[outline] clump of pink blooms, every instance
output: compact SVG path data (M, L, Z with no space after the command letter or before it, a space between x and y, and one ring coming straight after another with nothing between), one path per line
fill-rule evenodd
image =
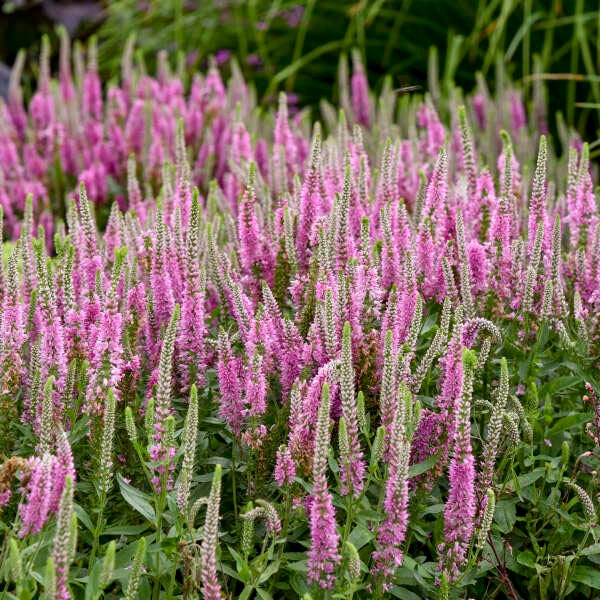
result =
M0 396L23 398L20 417L39 433L41 417L40 382L55 377L52 420L57 427L67 425L67 411L76 406L101 422L109 389L114 389L118 413L127 406L144 411L149 398L155 397L152 457L166 474L175 452L166 420L175 412L174 396L204 385L207 368L217 370L217 413L246 451L260 453L273 434L266 415L283 407L289 411L289 428L271 464L277 485L288 491L296 477L306 477L315 488L309 500L309 580L326 589L336 585L341 527L331 500L330 443L343 416L350 443L343 451L355 496L363 494L366 447L355 393L362 388L372 424L386 426L384 517L377 523L372 572L389 582L402 561L412 491L443 478L449 485L439 560L450 581L458 578L481 511L473 492L482 457L473 453L470 429L473 364L465 371L465 351L482 360L499 348L498 334L507 323L522 322L522 343L545 322L568 344L576 337L595 347L600 329L600 223L587 147L574 136L565 140L567 159L559 159L529 123L517 90L510 89L493 102L486 88L465 100L465 108L449 105L453 125L446 129L431 98L415 97L396 121L396 95L386 88L376 103L357 54L351 79L342 80L342 114L323 104L323 124L311 123L305 111L290 118L285 94L271 113L259 116L253 91L235 70L226 84L215 66L193 77L188 90L160 56L157 77L139 73L125 56L121 84L101 85L92 51L83 70L73 76L67 43L62 48L58 81L51 79L47 49L43 52L37 91L27 106L15 79L7 102L0 101L0 200L5 240L16 242L0 275ZM48 452L33 458L21 510L22 534L38 532L47 514L57 511L65 476L74 477L72 463ZM438 337L429 359L416 351L422 318L437 314L445 301L453 313L452 331ZM440 378L433 401L409 427L411 407L399 405L403 385L413 405L421 385L420 360ZM74 361L87 361L89 385L82 400L68 376ZM434 469L419 478L408 479L408 465L438 455Z
M58 431L55 453L45 452L40 456L33 456L28 459L27 464L23 469L23 475L26 480L21 488L22 500L19 506L19 515L21 520L20 537L38 533L47 522L50 516L58 514L61 499L67 476L74 480L75 472L72 453L64 431Z

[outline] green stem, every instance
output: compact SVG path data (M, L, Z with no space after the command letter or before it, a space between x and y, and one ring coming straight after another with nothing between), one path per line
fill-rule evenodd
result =
M282 538L287 539L287 531L291 516L291 512L292 498L287 485L286 486L286 490L284 507L282 523ZM278 560L281 560L283 556L284 544L279 544L278 553Z
M152 596L153 600L159 600L160 596L160 545L162 534L162 524L163 514L166 503L167 486L168 480L168 463L165 466L165 471L161 477L161 492L156 501L156 541L157 547L155 567L155 573Z
M5 534L2 546L2 550L0 552L0 565L4 565L6 561L6 556L9 551L9 540L16 536L16 533L19 527L20 519L17 517L14 521L12 526L9 531ZM40 543L38 547L35 552L27 567L23 572L25 573L29 573L34 563L34 560L37 555ZM3 595L9 586L9 581L5 579L5 583L3 592ZM0 597L4 597L4 595L0 596Z
M96 555L98 550L99 544L99 539L103 524L103 517L104 507L106 503L106 494L104 491L99 494L99 505L97 518L96 523L93 534L93 544L89 560L88 567L91 570Z
M382 514L382 507L386 492L386 483L389 475L388 464L385 467L385 475L383 479L383 483L381 492L378 501L376 512L380 515ZM376 599L383 598L382 581L380 576L374 587L374 593L373 598ZM379 527L379 522L374 531L374 539L377 539Z
M36 560L38 556L42 544L43 543L39 542L36 544L36 548L31 557L27 565L24 565L23 572L26 573L30 573L33 568L34 564L36 564ZM41 532L40 539L44 539L43 536L44 531L48 525L45 525Z
M173 592L175 581L177 569L177 562L173 560L173 565L171 575L170 583L169 584L168 597L170 600L173 596Z
M232 455L232 466L231 470L232 476L232 494L234 513L234 517L237 521L238 517L237 496L236 471L237 470L236 457L238 444L237 443L237 438L234 438L233 442Z
M350 467L348 459L346 462L346 482L348 490L348 493L346 497L346 519L342 541L342 547L348 539L350 533L350 529L352 524L353 514L353 491L350 476Z

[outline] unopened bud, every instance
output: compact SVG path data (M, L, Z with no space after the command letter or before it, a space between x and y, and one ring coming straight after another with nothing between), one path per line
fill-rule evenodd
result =
M381 425L377 430L375 438L373 442L371 453L371 459L370 464L372 468L380 461L383 456L385 444L386 430L385 426Z

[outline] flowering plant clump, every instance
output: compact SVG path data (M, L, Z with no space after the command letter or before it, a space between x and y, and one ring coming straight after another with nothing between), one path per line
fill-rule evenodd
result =
M5 464L0 476L4 529L5 588L20 597L99 598L105 591L136 598L454 597L562 597L599 588L593 575L597 524L597 420L581 397L595 399L594 358L600 350L600 218L588 145L565 131L561 158L543 133L543 112L530 122L517 90L509 87L494 100L482 82L475 96L454 96L445 127L431 97L398 97L387 82L375 99L357 53L351 80L341 76L341 111L324 102L322 124L300 111L291 119L283 93L276 112L261 111L238 72L225 84L216 67L195 76L187 90L162 55L156 79L133 66L130 50L123 58L122 83L101 87L93 49L75 52L73 76L68 40L63 39L58 80L51 79L47 43L42 54L38 88L27 107L15 76L7 103L0 104L0 195L5 243L0 282L0 390Z

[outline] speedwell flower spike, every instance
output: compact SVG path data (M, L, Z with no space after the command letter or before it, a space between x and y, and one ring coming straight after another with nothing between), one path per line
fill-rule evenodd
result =
M172 365L178 320L180 312L179 305L176 304L170 319L169 324L165 333L160 355L152 429L152 443L149 449L150 458L155 464L155 474L152 481L159 492L165 484L169 488L171 484L169 471L173 466L171 462L176 449L168 444L167 421L172 411Z
M342 494L352 493L357 499L362 491L365 465L359 439L359 425L354 382L355 378L352 355L350 322L346 322L343 327L342 344L342 352L340 368L340 379L341 413L344 420L347 438L346 454L342 453L342 462L340 474L343 485Z
M391 578L396 568L402 565L403 559L402 547L408 526L409 483L408 476L410 453L410 440L408 434L408 416L407 409L409 405L412 413L412 395L403 381L398 390L388 460L387 477L385 487L385 495L383 506L386 517L383 522L379 525L373 558L373 565L372 574L382 579L382 591L388 591L391 587Z
M595 522L597 515L593 502L587 492L580 486L572 482L569 482L568 485L571 489L575 491L580 502L583 508L586 518L591 522Z
M532 189L529 207L528 227L529 237L529 244L528 251L530 255L533 253L534 242L535 238L532 234L540 228L545 232L549 231L546 208L546 187L547 183L546 179L547 169L547 144L546 137L542 135L540 139L537 162L532 185Z
M218 538L219 526L219 513L221 497L221 475L222 477L221 465L217 464L215 468L210 495L208 499L206 517L200 553L200 579L202 587L203 597L209 600L222 600L223 596L217 573L217 554L219 542Z
M461 567L465 566L467 559L467 553L472 536L476 511L475 496L475 469L470 436L470 413L474 374L477 358L472 350L462 349L462 386L455 405L455 429L453 454L449 470L449 493L444 512L444 542L440 547L440 565L450 581L457 581Z
M182 437L183 455L180 475L177 485L177 505L181 513L184 513L188 506L190 495L190 487L194 465L198 425L198 400L196 387L193 384L190 391L190 398Z
M98 477L98 491L106 497L112 487L113 465L113 450L115 427L115 395L113 390L109 390L103 418L103 424L100 451L100 461Z
M335 512L332 495L328 489L327 478L327 462L329 450L330 434L330 397L329 384L325 382L322 389L321 402L318 412L317 429L314 449L313 468L313 494L310 512L310 530L311 544L308 554L308 577L309 583L314 583L323 589L332 589L336 579L335 570L341 559L338 548L339 536L336 529Z
M71 559L70 550L72 542L71 519L73 512L73 482L71 477L67 477L61 498L57 521L57 524L51 556L53 561L56 574L56 600L70 600L71 597L68 588L68 572L69 564Z

